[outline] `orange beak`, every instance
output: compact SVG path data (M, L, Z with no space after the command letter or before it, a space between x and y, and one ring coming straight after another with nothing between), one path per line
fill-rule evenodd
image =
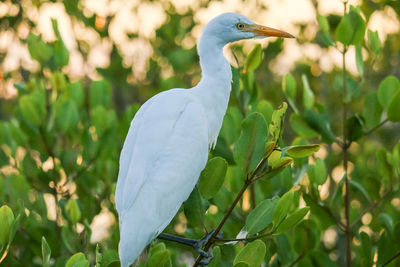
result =
M274 37L291 38L295 38L294 36L284 31L279 30L272 28L256 24L252 24L254 25L248 25L248 27L242 31L250 32L254 33L257 36Z

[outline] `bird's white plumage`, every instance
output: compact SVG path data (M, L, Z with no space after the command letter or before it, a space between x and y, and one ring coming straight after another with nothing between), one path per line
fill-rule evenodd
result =
M241 15L232 13L225 13L212 20L204 29L198 48L202 73L202 78L199 84L191 89L174 89L158 94L147 101L140 109L134 117L122 150L120 160L120 167L115 198L117 210L119 214L120 235L119 252L122 266L127 266L134 262L145 246L151 242L170 222L178 210L182 202L186 200L194 187L207 160L209 147L215 144L229 100L232 76L229 64L223 56L222 48L225 44L242 39L252 38L255 34L239 31L234 24L239 22L252 23L249 19Z
M122 265L125 266L133 261L148 243L166 227L177 211L182 203L188 196L195 185L199 174L207 161L208 145L207 124L204 111L200 102L190 94L188 90L174 89L155 96L143 105L143 112L138 113L133 121L124 145L130 149L123 149L121 156L122 163L117 186L116 201L119 218L121 238L119 249ZM179 179L183 174L185 175L185 179Z

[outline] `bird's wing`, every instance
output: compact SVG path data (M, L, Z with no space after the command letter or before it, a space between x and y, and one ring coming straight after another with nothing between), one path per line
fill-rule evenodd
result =
M182 114L186 114L184 120L198 121L205 125L205 116L200 104L184 90L180 89L173 89L157 95L150 99L142 106L133 119L120 156L120 167L115 197L116 207L120 214L132 206L140 190L146 182L148 183L156 177L149 177L149 173L154 173L154 169L159 161L163 150L173 137L180 136L184 138L189 134L193 135L189 128L176 129L178 122L183 119ZM206 147L208 141L205 139Z

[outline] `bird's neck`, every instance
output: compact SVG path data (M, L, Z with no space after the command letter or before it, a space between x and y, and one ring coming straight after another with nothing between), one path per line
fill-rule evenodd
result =
M232 74L229 62L226 59L223 54L223 48L225 44L204 34L200 40L198 46L198 51L200 59L200 63L202 72L202 77L198 85L194 88L194 92L204 105L207 115L209 131L209 139L210 145L215 145L216 139L220 130L225 113L228 105L231 88Z

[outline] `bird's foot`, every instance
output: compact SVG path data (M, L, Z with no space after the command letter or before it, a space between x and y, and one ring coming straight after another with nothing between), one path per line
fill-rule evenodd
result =
M215 232L215 229L212 229L208 234L201 239L195 244L194 248L204 259L198 264L201 266L205 266L209 264L213 258L213 251L211 247L209 248L208 252L206 252L202 249L208 242L213 236ZM222 232L221 232L214 238L219 239L223 238L222 237Z

